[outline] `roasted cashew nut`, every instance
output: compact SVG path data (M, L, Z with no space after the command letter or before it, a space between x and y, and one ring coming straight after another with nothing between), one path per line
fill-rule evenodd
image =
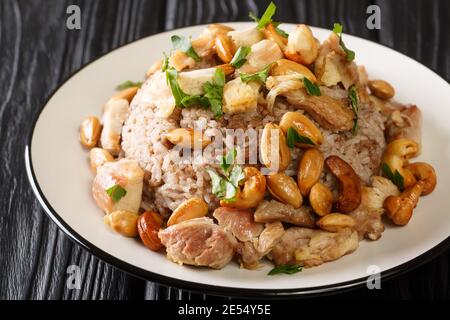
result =
M138 235L137 225L137 221L140 216L136 213L124 210L118 210L105 215L103 220L105 225L108 225L110 228L124 236L129 237L134 237Z
M397 225L401 225L402 226L407 224L411 218L413 211L416 206L423 191L424 187L424 181L419 181L412 187L408 188L404 191L398 196L389 196L384 202L384 207L386 211L387 216Z
M304 77L308 78L311 82L316 83L317 81L316 77L311 70L303 65L287 59L280 59L273 64L270 70L271 76L283 76L292 75L299 76L300 78Z
M226 207L232 207L240 209L245 209L257 207L259 203L263 200L266 187L266 179L259 170L253 167L244 168L245 177L245 181L241 191L240 190L234 202L228 202L221 200L219 205Z
M264 29L262 30L266 38L273 41L277 43L280 48L283 52L286 50L287 42L288 44L288 39L282 36L277 32L275 27L272 23L268 23Z
M140 215L137 223L137 227L139 235L141 239L145 246L154 251L159 251L163 246L160 239L158 237L158 233L161 228L163 224L163 220L159 214L155 212L147 211Z
M316 223L319 228L325 231L332 232L338 232L344 229L348 228L352 228L356 225L354 219L350 216L344 214L336 213L331 213L320 218Z
M417 155L419 148L418 144L412 140L403 138L395 140L388 144L384 153L382 163L386 164L395 175L396 170L403 178L403 183L405 188L410 187L415 184L416 180L415 176L408 170L404 168L407 164L407 160Z
M269 192L277 199L282 202L288 204L292 205L294 208L298 208L302 205L303 199L298 186L293 178L283 173L278 173L267 176L267 184Z
M332 174L335 176L339 183L339 196L335 203L335 207L338 212L349 213L358 208L361 202L361 182L359 177L348 163L337 156L329 156L324 162Z
M196 218L204 217L208 212L208 206L202 199L194 197L187 200L180 204L172 213L167 222L167 226L169 227L184 221Z
M316 214L322 217L330 213L332 209L333 201L333 193L328 187L321 183L316 183L311 189L309 195L309 201L312 208Z
M318 45L314 37L310 28L303 24L299 24L294 31L290 32L286 49L283 54L289 59L305 65L309 65L313 63L316 59L318 55Z
M324 139L322 133L318 127L309 119L304 115L298 112L286 112L281 119L279 125L282 130L287 135L289 128L293 129L301 136L309 139L313 144L301 143L298 144L299 147L307 148L316 147L322 144Z
M291 160L290 150L287 144L285 136L282 130L278 125L271 123L267 123L264 128L261 137L260 146L260 150L261 162L269 169L273 172L277 172L284 171L288 166Z
M218 57L226 64L230 63L234 55L235 51L234 45L231 39L228 35L224 34L218 34L215 39L214 46Z
M437 179L436 174L434 168L430 165L424 162L418 162L416 163L412 163L406 166L406 169L413 174L415 178L419 181L423 181L423 190L421 195L424 196L429 194L434 191L437 183Z
M189 148L193 149L197 147L205 148L209 143L210 145L211 141L207 136L203 135L201 131L195 130L191 128L177 128L165 134L165 138L171 142L172 144L176 145L181 148Z
M324 158L322 152L315 148L307 149L302 156L299 163L297 177L297 182L301 192L303 196L307 196L313 186L318 182L323 170L324 162Z

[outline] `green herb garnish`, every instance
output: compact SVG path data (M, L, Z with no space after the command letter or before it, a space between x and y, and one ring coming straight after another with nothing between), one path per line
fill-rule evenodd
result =
M212 191L212 192L217 198L221 199L225 197L225 192L226 188L225 184L226 180L221 176L215 172L216 171L210 169L206 169L211 179Z
M293 148L294 147L296 143L300 143L314 146L315 144L309 137L301 135L293 128L291 126L287 131L287 145L291 148Z
M272 65L273 64L270 64L260 71L252 74L242 73L240 75L241 80L244 82L255 81L265 84L266 81L268 77L270 69Z
M282 265L274 268L270 271L269 271L268 275L287 274L291 275L302 271L302 266L300 265Z
M209 169L206 170L211 178L212 191L215 196L221 200L223 200L226 202L234 202L239 189L239 185L242 180L245 179L245 174L241 166L236 165L232 166L234 162L237 155L237 149L232 149L224 156L222 158L220 166L224 173L224 175L220 175L213 170Z
M172 45L174 49L178 49L186 53L186 54L197 62L199 62L201 59L192 46L190 39L187 38L183 36L173 35L171 38Z
M183 91L179 85L177 80L178 74L178 73L175 69L171 68L166 70L166 78L171 88L172 94L175 100L176 107L177 106L183 108L185 107L182 102L188 95L185 93Z
M142 82L138 81L139 82L135 82L128 80L120 84L116 87L116 90L124 90L133 87L139 87L139 89L142 85Z
M222 114L222 104L223 88L225 84L225 76L223 70L217 67L214 76L213 82L206 82L203 88L205 92L204 96L186 94L181 88L177 80L178 74L176 70L172 68L166 69L166 77L171 89L173 97L174 97L176 106L183 108L189 107L195 105L201 106L205 108L209 106L216 117L220 117Z
M223 93L223 89L225 84L225 74L221 68L217 68L214 75L214 79L212 83L210 82L205 83L203 87L205 93L204 98L207 99L213 113L216 118L221 117L223 113L222 108Z
M230 64L236 68L240 68L247 60L246 59L247 55L250 53L251 49L252 48L248 47L242 46L237 50L230 63Z
M341 24L337 23L335 23L333 28L333 32L337 35L339 36L339 43L344 52L345 52L347 60L349 61L353 61L355 58L355 52L347 48L343 41L342 37L343 27Z
M350 87L350 88L348 92L348 98L350 99L351 105L352 110L355 116L354 123L352 130L352 134L356 134L358 129L358 122L359 118L358 114L359 110L359 101L358 94L357 90L355 86Z
M321 92L319 86L313 83L306 77L304 77L303 80L304 85L308 94L312 96L321 96Z
M121 186L117 184L105 190L106 192L110 197L113 201L113 202L117 202L126 195L127 191Z
M194 105L198 105L206 108L207 107L209 106L209 101L206 97L202 96L194 95L188 95L181 99L181 105L184 107L189 107Z
M276 11L276 7L274 3L272 1L269 5L261 18L258 18L255 14L251 12L249 13L249 17L255 21L258 25L257 24L257 29L261 29L264 28L267 24L272 23L275 28L276 32L282 36L283 37L288 38L289 35L283 30L279 28L280 22L276 22L272 20L272 18Z
M271 2L259 20L253 13L250 13L249 16L257 22L258 22L257 29L261 29L265 27L267 24L272 22L272 18L274 15L276 11L276 5L272 2Z
M289 36L289 34L283 30L278 27L275 27L276 32L280 35L285 38L288 38Z
M404 188L404 179L402 175L400 174L398 170L394 170L396 171L394 173L389 166L385 163L383 163L382 166L382 170L386 177L392 181L399 189L399 190L403 190Z
M226 175L228 175L229 170L231 166L234 162L237 155L237 151L236 149L232 149L224 156L222 158L220 166Z
M164 57L163 59L162 72L165 72L168 68L169 70L169 57L164 51L163 53Z
M237 188L239 187L239 183L244 179L245 179L245 174L241 166L234 166L229 176L229 182L231 183Z

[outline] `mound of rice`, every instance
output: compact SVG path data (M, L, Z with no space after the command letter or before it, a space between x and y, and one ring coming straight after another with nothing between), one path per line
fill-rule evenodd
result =
M266 123L273 122L278 123L283 114L288 111L304 112L281 101L275 105L273 114L267 114L264 107L263 101L257 112L229 116L225 115L222 119L216 121L211 111L199 108L178 109L167 119L159 118L156 106L144 98L150 79L142 87L130 105L130 113L122 132L122 147L126 158L137 160L145 172L145 186L142 207L146 210L155 210L167 217L182 201L194 197L201 197L206 201L211 209L215 209L219 204L211 192L210 178L204 167L212 167L200 161L200 155L193 154L190 161L178 162L178 153L172 152L172 146L166 142L164 135L174 129L180 127L201 129L208 137L217 137L221 132L225 137L225 130L241 128L245 131L247 128L262 129ZM372 175L378 172L382 151L385 146L383 118L371 103L360 105L359 120L359 130L355 136L350 132L338 134L321 128L324 138L324 142L320 148L325 157L332 155L337 155L349 163L360 177L364 183L369 183ZM297 161L302 152L296 148L292 151L292 162L286 173L296 175ZM209 163L221 156L211 145L209 150L205 150L203 155ZM324 173L323 182L330 186L335 184L334 178L329 174ZM252 142L247 140L246 145Z

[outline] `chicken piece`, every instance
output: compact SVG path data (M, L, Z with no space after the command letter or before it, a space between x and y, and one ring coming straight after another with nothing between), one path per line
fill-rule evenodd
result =
M204 217L184 221L159 231L158 236L162 243L166 248L167 256L170 260L181 265L184 264L199 266L205 266L217 269L223 268L233 257L237 243L235 238L218 225L214 224L212 219Z
M262 257L260 253L257 250L252 242L248 241L244 242L239 242L236 248L236 252L237 252L239 256L240 266L247 269L254 270L252 269L257 269L260 265L260 261Z
M267 223L262 233L261 233L257 242L255 240L254 244L256 248L258 253L262 256L264 256L268 254L281 238L284 234L285 231L282 222L273 222L271 223Z
M289 34L287 46L285 53L287 58L295 61L304 65L308 65L312 64L317 57L318 53L318 45L314 37L310 28L304 24L300 24Z
M191 44L196 53L202 58L209 57L213 55L214 53L214 48L213 50L215 36L213 36L213 33L209 33L203 32L199 38L192 40Z
M92 187L92 194L98 206L106 213L110 213L114 211L121 210L137 213L140 207L142 194L143 184L144 172L135 160L122 159L115 162L108 162L97 168L97 173L94 179ZM126 193L122 198L115 202L112 198L106 191L110 188L117 185L125 189Z
M215 28L212 24L202 32L198 38L192 40L191 43L192 47L199 57L204 61L209 59L213 57L215 51L214 48L214 42L215 38L220 32L219 28ZM174 67L177 71L198 67L202 62L197 62L191 57L181 50L178 49L173 52L169 58L169 64Z
M240 257L241 266L250 269L254 269L259 266L259 262L272 248L281 237L284 232L283 225L279 222L270 223L265 226L260 223L255 223L252 211L225 207L220 207L214 211L213 216L217 219L220 226L231 233L239 240L236 249Z
M388 143L401 138L410 139L418 143L419 147L419 155L421 147L422 123L422 114L419 108L414 105L409 106L402 106L397 110L393 111L385 125L385 134L387 142Z
M250 47L264 39L264 36L262 32L254 27L252 27L247 29L241 30L236 30L228 32L228 36L230 36L236 47L237 48L245 46L246 47Z
M305 111L317 122L323 127L336 132L352 130L353 124L354 114L352 110L341 102L341 100L335 99L325 95L317 96L309 96L304 89L299 89L301 90L290 91L283 94L289 103Z
M119 154L121 149L120 143L122 128L125 121L128 115L129 107L129 102L125 99L110 99L105 106L103 115L102 119L103 127L101 134L100 141L103 149L107 150L110 154L115 156Z
M305 206L296 209L291 205L282 203L275 200L269 201L264 201L258 206L254 215L256 221L265 223L279 221L290 223L299 226L312 228L316 225L310 208Z
M399 195L399 190L389 179L379 176L374 176L372 179L372 187L363 187L362 190L361 205L355 210L348 214L355 220L355 228L358 232L360 239L364 237L371 240L378 240L381 236L385 229L385 227L382 221L382 215L385 211L383 207L384 200L391 195L394 196Z
M282 265L300 263L305 267L311 267L320 265L325 262L333 261L343 256L356 250L359 244L357 231L349 229L344 229L340 232L332 233L319 230L304 228L293 227L286 230L280 240L272 250L269 256L277 265Z
M356 64L347 60L346 55L339 43L339 38L336 34L332 33L328 39L323 43L319 49L319 54L315 63L315 74L320 83L326 86L334 86L341 82L347 90L352 85L358 83L358 79L359 73Z
M358 208L350 213L348 214L355 220L355 229L358 233L360 239L365 238L372 240L378 240L381 236L385 229L385 227L382 221L382 214L378 211L372 210L361 204Z
M258 101L260 84L256 82L252 81L245 83L239 78L230 81L225 84L223 92L223 112L230 114L249 112L256 110Z
M213 217L217 219L220 226L226 230L230 232L239 240L244 242L253 240L253 238L258 237L264 229L264 225L260 223L254 222L253 212L249 210L241 209L237 209L229 207L219 207L213 212Z
M246 58L247 62L240 68L237 70L241 73L248 73L252 74L262 70L270 64L284 57L282 52L280 48L277 43L271 40L263 40L251 46L251 51Z
M154 105L158 108L158 116L165 118L169 117L173 112L175 108L175 101L170 87L166 80L166 74L160 71L156 71L143 86L141 90L142 94L141 103L145 103L149 104Z
M205 69L201 69L179 73L177 80L179 85L183 92L189 95L202 95L205 93L203 87L206 82L211 82L213 81L216 68L209 68Z
M278 242L284 234L284 230L283 226L281 222L274 222L266 224L265 228L259 237L253 239L253 241L239 242L237 248L237 252L240 257L241 267L248 269L257 269L260 265L260 260L269 253L272 249Z

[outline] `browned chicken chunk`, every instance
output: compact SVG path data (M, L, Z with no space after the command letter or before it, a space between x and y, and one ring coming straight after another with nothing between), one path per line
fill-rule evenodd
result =
M283 235L285 231L281 222L274 222L266 224L265 228L262 233L261 233L257 242L255 242L255 245L259 254L263 256L268 254L276 244Z
M353 128L353 124L354 114L350 108L343 104L341 100L335 99L325 95L319 96L310 96L302 89L298 90L292 91L283 94L289 103L305 111L316 121L322 126L327 129L338 132L341 131L347 131Z
M305 228L292 227L286 230L282 238L268 256L278 265L300 263L307 267L311 267L320 265L325 262L335 260L343 256L356 250L358 246L358 235L356 231L349 229L345 229L337 233L333 233Z
M392 112L388 120L385 125L385 134L387 142L388 143L392 142L391 141L403 138L410 139L418 143L420 148L421 144L422 126L422 114L420 110L417 106L413 105L411 106L403 106L399 109Z
M385 227L382 221L381 213L374 210L371 210L362 204L358 208L350 213L348 214L355 220L355 228L361 238L365 237L371 240L378 240L381 236L385 229Z
M180 264L186 264L198 266L205 266L217 269L224 267L233 257L237 243L233 236L218 225L214 224L212 219L206 218L197 218L179 223L160 231L158 235L162 243L166 248L168 258L174 262Z
M313 228L315 224L313 216L309 207L303 206L297 209L290 205L279 202L275 200L269 201L263 201L258 207L255 213L255 221L265 223L269 222L280 221L290 223L299 226Z
M254 221L253 212L249 210L238 209L227 207L219 207L214 211L213 216L217 219L220 226L226 230L230 232L239 240L243 242L252 240L260 235L264 228L264 226L262 223L258 223Z
M254 269L259 267L261 259L270 252L284 234L284 230L283 226L281 222L274 222L272 223L268 223L263 231L259 237L253 239L253 241L239 242L237 247L237 251L240 256L241 264L244 267L248 269Z
M239 240L236 249L240 257L241 265L246 268L253 269L259 267L259 262L274 246L284 233L284 229L281 222L270 223L265 226L261 223L255 222L253 216L253 212L249 210L243 210L225 207L220 207L214 211L213 216L217 219L220 226L234 235Z

